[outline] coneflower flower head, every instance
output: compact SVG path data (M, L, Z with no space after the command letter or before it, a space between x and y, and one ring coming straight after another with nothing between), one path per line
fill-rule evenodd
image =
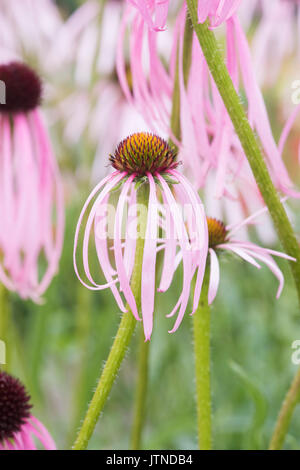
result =
M183 266L183 282L182 291L171 315L179 311L172 333L176 330L181 322L187 308L192 278L197 272L197 286L195 290L195 303L199 301L206 261L208 246L207 226L203 206L197 193L185 178L176 169L178 163L175 159L175 154L167 142L155 135L148 133L138 133L130 136L122 141L110 159L112 166L117 170L100 182L92 192L84 206L77 225L74 247L74 265L77 276L86 287L95 290L110 287L120 309L124 312L126 308L120 294L124 295L126 302L137 320L142 316L146 340L150 339L153 326L153 314L156 285L156 259L158 250L164 252L163 268L158 291L163 292L167 290L181 261ZM142 265L141 292L141 312L139 312L130 284L135 260L136 240L140 235L137 230L140 209L136 203L141 186L146 184L149 194L147 204L147 226L145 232ZM92 277L89 264L89 241L93 226L98 259L107 284L101 286ZM80 277L77 266L76 255L80 227L89 204L97 194L96 200L90 210L84 233L83 244L83 265L88 284ZM114 260L113 266L110 260L106 228L110 223L113 218L113 242L111 247ZM109 217L110 210L108 203L110 195L118 189L120 193L113 217Z
M64 218L63 199L60 177L47 132L38 107L40 103L42 90L41 80L33 70L23 63L13 62L8 64L0 65L0 79L5 83L5 104L0 104L0 281L9 289L17 292L23 298L31 298L37 301L48 286L57 269L62 246ZM46 260L46 268L43 274L39 270L39 260Z
M215 218L207 217L207 221L209 238L209 247L211 248L226 242L226 237L227 239L228 232L224 223L220 221Z
M215 218L207 217L207 222L209 237L210 271L210 277L208 295L208 300L211 304L216 296L219 285L220 277L220 270L218 256L219 252L230 252L259 269L261 268L260 261L266 265L279 281L279 285L276 296L278 299L283 289L284 281L284 276L272 257L275 256L295 261L295 259L283 253L273 250L261 247L258 245L248 241L237 240L234 235L241 228L245 225L252 223L255 218L267 210L264 208L241 222L228 227L221 221Z
M35 436L44 446L48 450L55 450L55 445L49 433L39 421L31 415L31 410L30 397L20 381L3 371L0 371L0 450L36 450L36 446L32 437Z
M30 415L31 404L29 404L30 398L21 382L13 377L4 372L0 372L0 443L5 439L13 438L14 434L20 431L23 426Z
M118 146L115 152L109 159L113 167L117 170L122 171L126 171L128 175L134 174L138 177L145 176L149 173L153 175L177 168L178 164L176 161L176 154L164 140L153 134L149 133L138 133L130 136L123 140Z

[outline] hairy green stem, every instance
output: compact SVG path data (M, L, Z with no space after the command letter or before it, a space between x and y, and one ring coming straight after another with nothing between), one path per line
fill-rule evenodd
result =
M137 322L130 311L123 314L119 328L111 349L95 392L76 440L73 447L74 450L85 450L94 431L96 425L110 392L125 354Z
M131 450L137 450L141 449L141 442L143 426L145 420L146 408L146 396L148 381L148 366L150 342L145 342L144 332L142 328L140 330L140 342L138 354L139 354L138 367L138 374L136 392L134 414L131 438Z
M174 137L180 142L181 136L180 109L180 96L179 73L179 68L181 64L179 62L179 45L177 49L176 61L176 65L173 88L172 105L171 117L170 122L170 127L173 133ZM192 56L193 27L190 18L187 14L184 33L182 65L184 84L187 88ZM176 144L170 139L169 143L177 149Z
M203 284L199 305L193 316L194 349L195 355L196 396L197 412L198 443L200 450L212 450L212 415L211 392L211 361L210 350L211 346L210 341L211 336L210 315L210 307L208 304L209 269L207 266Z
M270 443L269 450L278 450L282 448L286 434L287 434L294 410L300 399L300 367L296 374L289 390L282 405L277 421L273 435Z
M245 111L237 94L218 46L214 33L210 30L207 22L203 24L198 23L198 17L197 12L198 0L187 0L188 7L193 26L209 68L235 129L251 167L254 176L263 198L268 208L274 223L275 228L286 253L295 258L296 262L291 261L290 264L295 281L299 299L300 301L300 249L292 227L284 208L280 201L279 197L271 179L261 151L260 145L248 121Z
M136 321L127 304L128 311L123 314L117 334L115 338L95 392L76 440L73 447L74 450L85 450L94 431L97 422L105 404L117 375L136 325ZM149 195L149 185L145 183L139 187L137 194L137 204L145 206L146 210L140 212L138 221L140 228L139 236L136 242L136 246L135 263L132 277L131 286L136 302L138 311L140 310L141 302L141 283L143 254L147 221L147 211Z

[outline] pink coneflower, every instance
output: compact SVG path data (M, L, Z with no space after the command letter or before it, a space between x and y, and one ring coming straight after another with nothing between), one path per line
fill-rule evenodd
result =
M178 16L173 34L174 38L171 57L166 67L161 57L161 50L157 42L163 43L163 37L168 42L168 32L151 30L138 11L129 6L124 14L120 30L117 66L120 83L128 100L142 113L147 123L156 129L166 130L178 146L185 170L197 189L204 187L209 173L215 176L216 197L228 196L227 181L234 179L238 180L242 167L248 163L219 93L211 76L197 38L194 33L191 50L192 54L188 80L185 84L182 66L183 62L183 48L186 19L186 9L185 4ZM238 93L246 96L248 116L251 125L260 138L270 173L277 188L287 194L294 196L299 196L292 188L292 182L285 167L273 136L265 104L254 73L249 46L245 35L235 14L239 2L199 2L199 8L204 6L215 7L215 26L225 19L226 59L228 70ZM173 136L170 127L174 78L176 72L177 54L179 59L180 117L180 143ZM133 79L131 90L127 82L125 42L127 29L129 33L129 61ZM203 12L203 17L207 16L208 9Z
M60 177L49 139L38 107L41 99L41 82L37 75L28 67L21 63L10 63L0 66L0 79L5 83L6 93L6 104L0 106L0 225L0 281L9 289L17 292L22 297L38 300L48 286L57 269L62 247L64 218L63 199ZM40 271L42 265L46 266L42 275Z
M172 314L179 312L172 332L176 330L181 322L187 307L192 279L197 271L197 288L195 292L195 303L199 301L206 260L208 245L207 225L202 204L197 194L185 178L176 169L178 164L175 160L175 154L166 142L158 136L147 133L138 133L130 136L121 142L110 159L112 165L116 170L97 185L85 203L78 221L75 237L74 250L74 263L76 274L84 285L94 291L110 287L120 309L126 311L121 292L136 319L140 321L140 314L130 285L135 257L138 215L140 210L136 204L140 184L145 186L149 192L148 200L147 227L143 253L141 287L141 311L146 341L150 339L153 325L153 316L156 276L156 251L164 251L164 263L158 291L165 291L169 288L178 265L177 247L182 254L183 276L183 288ZM100 285L92 278L88 255L89 243L92 228L99 264L108 284ZM84 282L78 272L76 255L79 233L84 217L91 202L96 196L96 200L90 210L84 232L82 257L84 270L89 283ZM110 219L111 209L108 203L111 194L119 194L115 213ZM112 243L109 251L107 228L111 223L113 218ZM181 209L187 210L186 218ZM110 260L110 251L115 261Z
M232 226L225 226L223 222L214 218L207 218L209 237L210 271L210 277L208 297L209 303L212 303L217 293L220 277L220 271L218 257L217 253L224 252L230 252L238 256L247 262L259 269L261 268L260 262L266 265L279 281L279 286L277 292L276 298L279 298L283 288L284 282L283 274L273 259L271 255L295 261L295 259L283 253L258 246L258 245L248 241L242 241L235 238L235 233L246 224L253 222L254 218L261 214L265 210L263 209L241 222Z
M4 371L0 371L0 450L37 450L35 440L39 441L46 450L55 450L56 448L54 441L43 424L38 421L31 413L30 398L21 382Z

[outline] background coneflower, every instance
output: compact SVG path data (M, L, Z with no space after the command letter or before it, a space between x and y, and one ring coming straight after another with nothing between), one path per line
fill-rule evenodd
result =
M0 106L0 272L0 281L9 289L17 292L22 297L38 300L48 286L57 270L63 242L64 212L62 189L59 172L47 133L39 109L42 91L41 81L34 71L23 63L14 62L0 66L0 79L5 83L6 93L6 104ZM39 270L39 263L42 259L45 266L42 276Z
M226 227L222 221L209 217L207 218L209 237L210 269L210 275L208 295L208 303L212 303L217 293L220 277L220 271L217 253L224 251L230 252L238 256L260 270L261 266L257 261L264 263L277 278L279 282L279 285L276 296L278 299L283 289L284 281L283 274L273 259L271 255L294 261L295 259L281 252L261 247L249 241L243 241L239 240L234 237L235 233L246 224L252 222L262 211L257 212L259 213L253 215L237 224Z
M34 438L38 440L46 450L56 450L54 441L46 429L31 413L30 397L27 393L24 386L19 380L0 370L0 450L37 450L36 444Z

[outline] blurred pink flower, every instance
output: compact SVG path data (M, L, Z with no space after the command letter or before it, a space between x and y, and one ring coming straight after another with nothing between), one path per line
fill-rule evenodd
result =
M169 3L170 0L127 0L127 2L137 8L150 29L158 31L163 30L165 26L167 18Z
M251 50L253 58L253 64L258 82L265 85L273 86L278 80L279 76L282 72L284 62L287 57L296 58L295 65L297 68L299 62L300 42L300 4L299 0L273 0L271 9L269 0L250 0L242 2L240 13L242 22L248 27L255 18L258 24L251 41Z
M59 171L51 147L50 141L38 107L41 97L41 84L39 79L29 67L20 63L12 63L0 66L0 78L6 84L6 104L0 105L0 180L0 281L9 289L17 292L23 298L31 298L37 302L47 288L57 270L63 242L64 218L63 197ZM39 261L47 265L41 278ZM53 225L53 216L56 220Z
M0 450L37 450L35 439L39 441L46 450L56 450L55 443L47 430L42 423L32 416L30 412L31 406L29 402L30 398L21 382L4 371L0 371Z
M42 69L45 63L45 56L49 51L52 42L63 22L59 10L54 1L50 0L13 0L15 1L0 0L0 61L5 61L18 59L31 60L37 61Z
M219 93L211 76L197 38L193 35L192 56L188 84L184 83L182 67L179 68L181 143L174 137L170 128L170 122L177 51L179 52L179 65L183 60L183 46L186 12L184 6L178 16L173 35L174 39L171 56L166 69L161 56L161 49L157 42L163 43L164 34L168 43L168 33L150 30L143 18L136 10L129 6L124 14L120 31L117 61L117 67L120 83L129 102L135 105L146 121L155 130L167 132L178 146L185 170L197 189L204 187L210 174L215 175L215 197L228 196L228 182L238 181L244 166L248 167L248 163ZM268 166L273 180L277 188L287 194L298 197L298 193L292 189L292 182L285 167L273 136L265 104L253 70L250 52L246 37L236 16L228 13L233 11L228 5L237 7L237 2L222 2L218 5L224 7L222 18L228 18L225 23L226 35L226 59L228 70L238 93L246 96L248 116L250 123L260 138ZM129 58L132 80L132 89L129 85L126 72L125 45L126 32L129 27ZM252 174L246 170L244 176L248 174L253 182Z
M200 23L202 23L209 19L210 25L212 28L217 27L226 21L233 16L241 4L242 0L204 0L198 2L198 18Z
M172 314L179 312L172 333L180 325L188 304L192 278L197 271L197 288L195 292L195 303L199 300L206 261L208 240L206 220L202 204L197 194L186 179L176 170L175 155L166 142L153 134L139 133L131 136L120 143L110 160L116 171L102 180L91 193L82 210L76 229L74 248L74 265L77 276L84 285L92 290L110 288L122 312L127 311L119 292L123 292L126 301L136 319L141 320L130 284L134 264L137 233L137 214L139 209L136 205L137 192L136 183L148 183L150 190L142 270L141 295L141 310L146 341L150 339L153 326L153 314L155 293L156 261L156 251L164 251L164 263L158 291L164 292L169 288L178 265L177 245L181 248L183 269L183 288ZM99 285L91 276L88 253L91 232L94 225L94 237L98 259L107 284ZM83 281L78 271L76 256L79 234L83 219L91 202L96 196L96 201L92 204L84 231L83 248L82 256L84 271L89 283ZM122 184L115 214L111 215L108 205L109 195ZM113 220L112 236L115 267L110 263L107 228ZM187 220L183 217L182 209L185 205L188 210ZM122 225L125 221L126 229L122 235ZM158 239L158 227L161 227L161 235ZM159 202L158 192L161 196L163 203ZM187 234L186 223L189 230L189 237ZM120 286L118 290L116 283Z

